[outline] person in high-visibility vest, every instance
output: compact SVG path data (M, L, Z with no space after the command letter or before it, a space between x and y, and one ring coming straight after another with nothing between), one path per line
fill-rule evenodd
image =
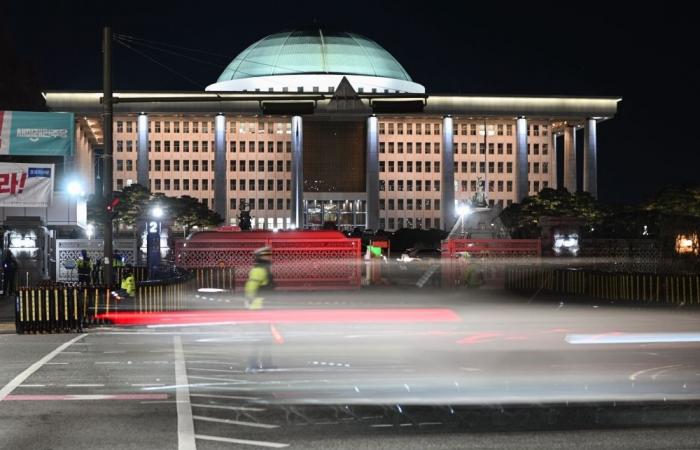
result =
M274 289L274 283L270 268L272 251L269 245L256 250L254 253L255 263L251 269L247 280L244 287L245 299L246 297L245 305L248 310L258 310L262 309L265 295ZM265 369L272 368L270 349L270 329L266 326L262 329L258 324L250 328L259 338L252 345L251 352L249 356L246 371L254 373Z
M84 248L81 252L81 257L76 261L76 265L78 272L78 282L83 283L89 284L92 270L92 265L89 257L86 250Z
M127 265L124 270L124 274L121 281L120 288L125 292L128 297L134 297L136 290L136 286L135 277L129 265Z
M270 268L271 264L271 256L272 254L270 246L265 246L254 251L255 264L249 273L248 279L245 284L244 289L246 300L246 307L252 310L261 309L263 305L264 297L260 294L274 290L274 283Z

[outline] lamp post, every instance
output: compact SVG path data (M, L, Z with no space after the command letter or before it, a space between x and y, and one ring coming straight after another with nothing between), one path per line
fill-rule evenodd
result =
M460 218L460 237L463 238L464 236L464 221L465 217L469 215L471 212L471 208L467 205L461 204L461 205L457 207L457 212Z

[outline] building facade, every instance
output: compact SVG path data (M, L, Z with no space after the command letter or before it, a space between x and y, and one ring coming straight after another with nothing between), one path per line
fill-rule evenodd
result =
M116 92L114 123L114 187L117 191L134 182L170 196L191 195L226 217L226 223L235 224L242 201L251 208L255 228L321 227L326 222L334 222L344 228L361 227L391 230L407 227L450 228L456 219L456 206L469 200L483 181L490 205L503 208L545 188L563 186L572 192L582 189L596 195L597 124L614 116L619 98L603 98L431 95L411 78L388 52L372 41L358 35L310 29L299 29L264 37L235 58L217 81L202 92ZM75 112L92 126L81 128L98 147L102 136L99 126L93 126L101 113L100 93L72 92L49 92L45 94L50 110ZM576 139L583 137L583 171L577 171ZM557 147L563 148L563 173L557 174ZM577 172L582 172L582 183L578 183Z

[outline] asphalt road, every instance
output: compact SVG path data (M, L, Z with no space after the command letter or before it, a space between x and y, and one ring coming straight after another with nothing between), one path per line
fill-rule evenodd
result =
M345 448L414 449L471 448L674 448L700 449L700 313L686 310L621 308L607 305L572 305L567 302L523 303L523 299L504 298L497 292L439 292L416 290L300 295L268 302L265 317L241 317L237 298L200 296L201 311L216 314L218 326L204 323L210 316L191 316L186 327L177 315L153 316L153 326L95 328L82 335L0 335L0 449L179 448L185 449L276 448L326 449ZM268 365L262 370L250 370L261 360Z

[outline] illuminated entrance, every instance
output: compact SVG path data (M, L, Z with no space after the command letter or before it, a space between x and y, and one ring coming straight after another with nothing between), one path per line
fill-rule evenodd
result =
M355 227L366 227L367 217L366 206L366 199L346 199L342 200L334 199L306 199L304 202L304 220L306 228L315 229L323 228L324 224L334 223L341 230L351 230Z

